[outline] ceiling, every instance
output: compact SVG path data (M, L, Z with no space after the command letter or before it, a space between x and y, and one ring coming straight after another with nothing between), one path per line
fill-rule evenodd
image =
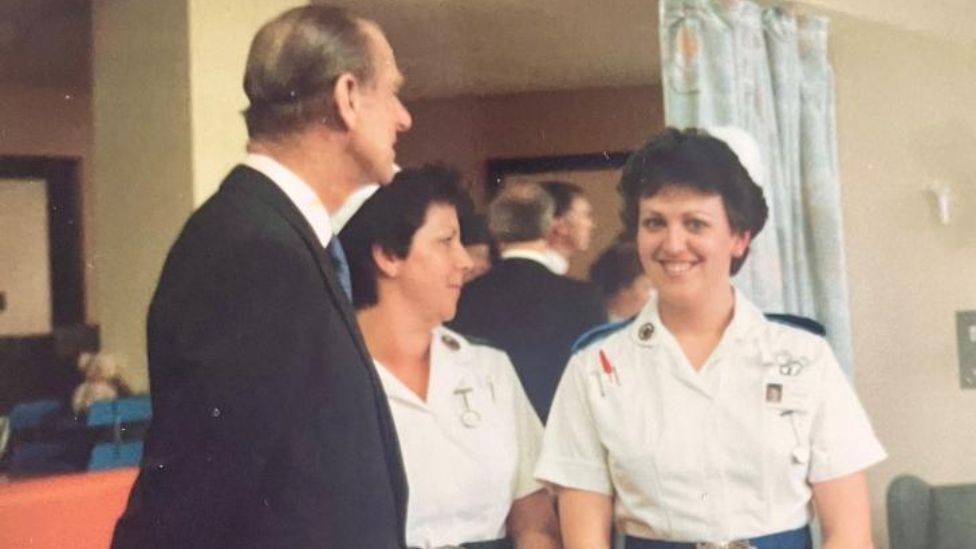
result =
M629 86L653 83L658 80L657 3L653 0L453 0L331 0L376 20L387 34L407 79L404 92L407 97L502 93L534 90Z
M408 82L404 92L408 98L501 93L535 90L646 85L658 81L657 0L330 0L377 20L387 33ZM0 0L0 74L4 83L90 86L91 0ZM976 31L972 25L972 0L941 0L926 2L879 0L803 0L809 11L836 13L890 25L976 49Z

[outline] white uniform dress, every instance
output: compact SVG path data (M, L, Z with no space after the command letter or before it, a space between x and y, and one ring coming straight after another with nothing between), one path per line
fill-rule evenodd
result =
M660 321L655 295L634 321L573 355L555 396L536 473L537 478L556 485L613 495L618 530L630 536L668 541L713 542L752 538L802 527L812 519L811 484L862 470L886 457L857 398L824 338L769 320L739 292L735 293L735 313L718 346L698 373L691 366L672 335Z
M409 486L406 532L407 546L423 548L499 539L506 536L506 518L514 501L544 487L533 478L533 470L541 447L542 425L527 398L511 363L503 352L490 347L469 343L463 336L439 326L433 333L429 382L426 403L377 361L377 371L388 397L398 434Z

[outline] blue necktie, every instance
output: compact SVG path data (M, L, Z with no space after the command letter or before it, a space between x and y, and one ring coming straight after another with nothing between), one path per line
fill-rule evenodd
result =
M348 299L352 302L352 294L351 277L347 259L341 244L337 236L333 236L326 247L326 250L332 259L335 270L341 286Z

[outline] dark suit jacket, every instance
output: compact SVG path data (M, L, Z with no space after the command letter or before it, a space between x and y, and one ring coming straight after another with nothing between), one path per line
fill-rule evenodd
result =
M302 215L272 182L255 170L241 166L232 171L216 194L191 217L167 258L148 316L148 350L153 416L140 471L125 512L116 526L114 549L402 548L407 486L389 407L348 303L339 286L331 261Z
M465 285L458 306L458 311L450 326L461 333L483 339L507 352L540 419L545 421L557 386L570 355L573 342L588 329L604 322L606 317L602 299L597 289L590 284L554 274L540 263L528 259L510 258L501 261L485 274Z

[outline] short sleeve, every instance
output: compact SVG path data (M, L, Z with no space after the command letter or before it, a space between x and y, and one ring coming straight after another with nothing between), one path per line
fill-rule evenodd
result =
M607 465L607 452L601 441L586 392L585 373L582 362L582 354L577 354L572 358L563 375L556 393L545 430L541 455L535 473L536 479L558 486L595 492L608 495L614 493Z
M811 425L811 464L807 480L812 483L822 482L863 470L885 459L887 454L874 433L868 417L850 383L843 373L828 346L824 343L821 359L824 363L822 383L822 400Z
M530 402L510 362L506 359L506 375L512 386L514 413L516 423L518 451L517 474L514 499L519 499L542 489L543 485L535 479L533 474L541 449L543 430L542 424Z

